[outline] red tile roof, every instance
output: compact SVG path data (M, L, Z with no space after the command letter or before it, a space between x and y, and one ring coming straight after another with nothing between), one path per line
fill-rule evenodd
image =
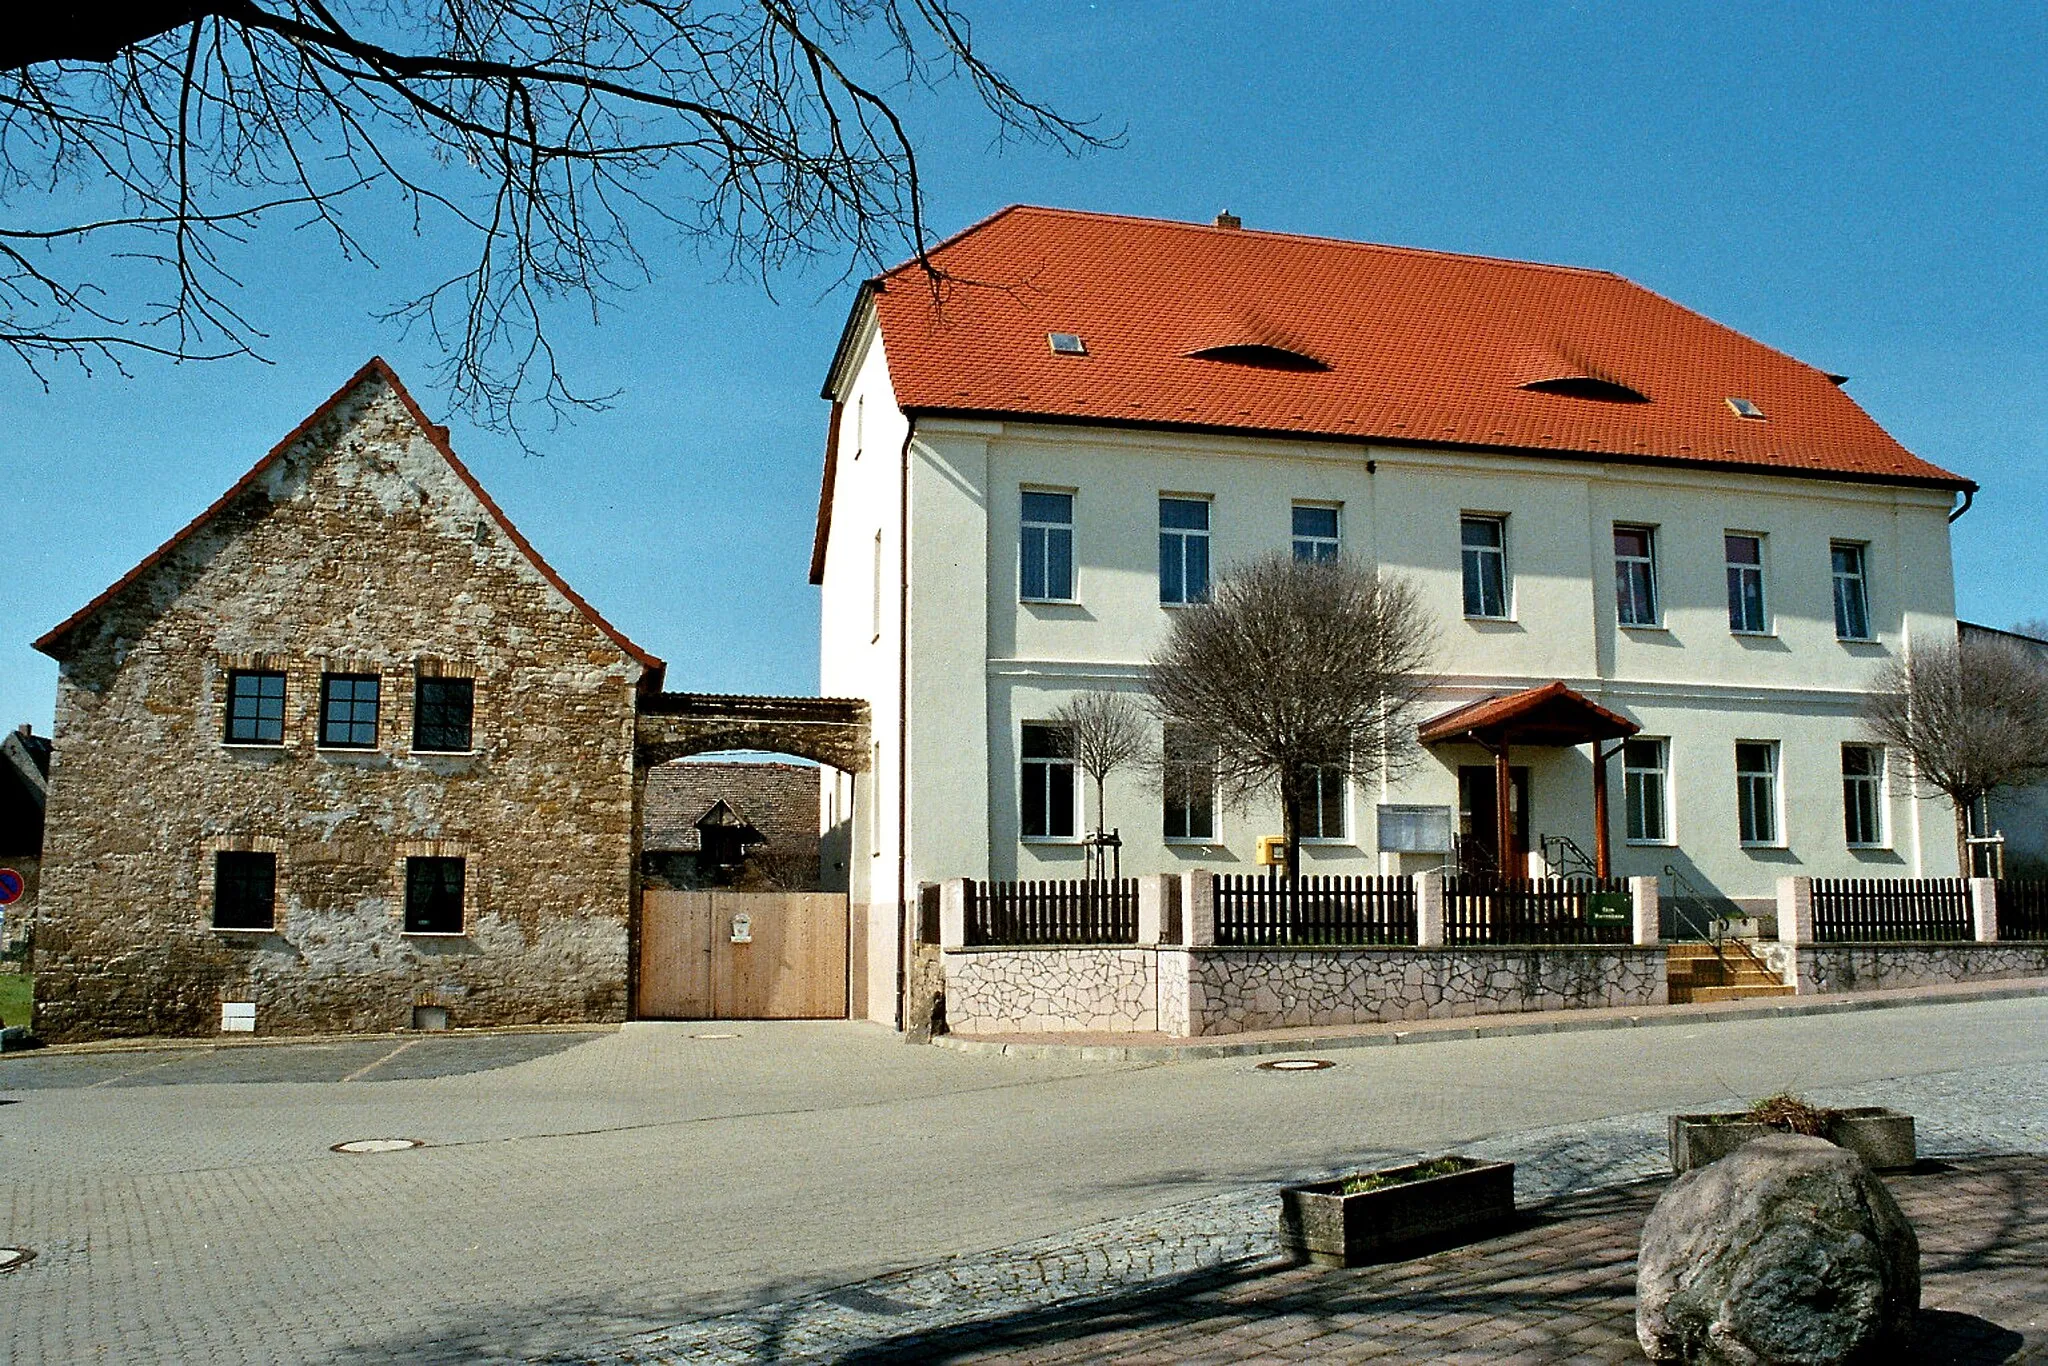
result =
M35 649L57 657L62 639L131 587L256 483L265 470L309 432L358 387L375 378L387 384L439 454L475 496L499 528L535 569L595 626L644 669L638 686L642 691L659 692L665 673L665 663L635 644L592 607L550 566L503 512L451 448L447 428L430 422L393 369L380 357L374 357L276 445L217 500L104 591L34 642Z
M947 277L935 291L914 262L869 284L848 327L850 341L867 298L874 300L899 405L908 411L1140 425L1526 452L1957 488L1975 485L1906 451L1824 373L1608 272L1291 235L1024 206L1008 208L941 244L930 255ZM1287 370L1192 355L1216 347L1272 347L1310 361ZM1646 402L1579 397L1524 387L1564 379L1635 390ZM1047 333L1079 334L1086 356L1054 355ZM1738 417L1728 399L1751 399L1765 419ZM843 341L827 397L848 355Z
M1634 735L1641 727L1592 701L1560 681L1463 705L1418 725L1418 740L1427 745L1478 737L1490 743L1507 741L1545 745L1571 745Z

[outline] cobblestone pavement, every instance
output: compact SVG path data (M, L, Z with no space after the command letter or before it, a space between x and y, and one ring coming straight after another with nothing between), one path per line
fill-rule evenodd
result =
M1277 1183L1105 1223L1078 1232L644 1335L610 1353L572 1357L617 1366L780 1361L980 1360L1021 1361L1461 1360L1526 1362L1640 1360L1632 1331L1634 1253L1643 1217L1669 1175L1666 1115L1661 1112L1532 1131L1461 1146L1462 1153L1516 1162L1517 1202L1533 1211L1530 1226L1475 1253L1454 1253L1355 1275L1293 1267L1277 1242ZM2031 1065L1965 1077L1953 1074L1811 1094L1827 1105L1890 1104L1916 1114L1923 1153L1946 1152L1962 1171L1893 1178L1923 1236L1928 1306L1990 1316L2005 1327L1986 1340L2007 1345L1998 1356L1922 1354L1922 1361L2048 1360L2048 1157L1981 1154L2048 1153L2048 1070ZM1935 1318L1940 1343L1968 1336L1960 1319ZM1959 1274L1970 1268L1994 1272L1994 1284ZM2024 1357L2013 1331L2028 1333ZM1427 1341L1455 1331L1457 1343Z
M1679 1028L1478 1040L1342 1053L1328 1071L1278 1074L1236 1058L1152 1066L971 1057L904 1045L884 1031L848 1024L634 1026L486 1067L496 1040L436 1040L341 1071L357 1055L278 1047L264 1064L212 1054L130 1053L90 1080L74 1054L0 1058L0 1246L28 1245L36 1260L0 1276L0 1361L409 1362L788 1359L898 1350L909 1335L1014 1324L1201 1276L1242 1276L1271 1258L1272 1184L1417 1152L1512 1151L1523 1164L1524 1201L1655 1171L1663 1115L1790 1086L1826 1100L1903 1102L1920 1113L1926 1150L2048 1152L2048 1001L2034 999ZM421 1149L356 1158L328 1151L339 1140L395 1136L426 1139ZM402 1073L431 1044L429 1077Z

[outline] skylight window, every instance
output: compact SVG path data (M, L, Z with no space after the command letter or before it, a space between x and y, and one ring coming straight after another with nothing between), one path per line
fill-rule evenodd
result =
M1048 334L1048 342L1051 350L1054 354L1079 356L1088 354L1085 344L1079 335L1070 333L1053 332Z
M1750 399L1730 396L1726 400L1728 405L1740 418L1762 420L1766 417L1762 409Z

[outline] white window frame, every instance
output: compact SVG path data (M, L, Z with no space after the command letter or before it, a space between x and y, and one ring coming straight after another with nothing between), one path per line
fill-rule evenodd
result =
M1743 848L1786 848L1784 837L1782 751L1781 743L1777 740L1737 739L1735 754L1738 808L1738 839ZM1742 829L1744 813L1751 808L1750 784L1760 776L1770 783L1770 798L1767 809L1773 825L1768 838L1759 839L1746 836ZM1762 746L1769 755L1769 767L1766 771L1744 770L1741 766L1741 750L1743 746Z
M1760 622L1756 627L1738 625L1735 620L1736 598L1730 597L1729 609L1731 634L1749 636L1769 636L1774 634L1768 586L1768 541L1764 533L1738 530L1724 530L1724 577L1729 580L1728 586L1733 592L1735 576L1754 577ZM1752 541L1756 545L1757 559L1754 564L1740 563L1728 557L1727 541L1736 538Z
M1842 779L1844 810L1844 833L1847 846L1852 849L1890 849L1888 788L1889 756L1885 746L1866 742L1846 742L1841 746L1843 766ZM1850 838L1849 823L1853 807L1852 788L1868 789L1876 838L1862 841ZM1875 756L1875 773L1867 775L1852 775L1847 772L1848 753L1852 750L1860 750Z
M1063 727L1048 721L1025 721L1020 724L1018 735L1018 785L1019 838L1026 844L1073 844L1080 840L1084 823L1081 810L1081 785L1077 766L1071 756L1063 758L1048 756L1024 757L1024 732L1034 729L1061 731ZM1042 780L1046 796L1045 813L1049 830L1054 809L1052 801L1052 768L1066 769L1070 800L1067 821L1070 828L1068 833L1027 834L1028 818L1026 773L1035 766L1047 770Z
M1625 532L1642 533L1647 554L1624 556L1617 545L1613 545L1613 562L1616 587L1617 624L1624 629L1663 629L1662 598L1657 566L1657 527L1647 523L1617 522L1612 525L1612 533L1616 537ZM1643 565L1649 604L1649 616L1647 620L1626 618L1621 609L1625 566Z
M1869 548L1867 543L1836 539L1830 541L1830 566L1831 602L1834 612L1838 640L1854 642L1867 642L1875 640L1869 581ZM1846 633L1842 603L1844 583L1852 583L1863 618L1863 634ZM1835 566L1835 555L1843 550L1852 551L1855 557L1855 571L1851 574L1845 574Z
M1218 763L1215 746L1210 746L1207 760L1176 757L1172 735L1162 734L1162 761L1166 776L1162 784L1162 835L1166 844L1208 846L1219 842ZM1208 781L1208 832L1205 836L1193 833L1171 834L1171 816L1179 809L1184 827L1193 823L1187 819L1193 804L1184 798L1177 801L1174 788L1177 780L1182 781L1189 770L1205 770Z
M1461 606L1467 620L1510 621L1514 619L1513 582L1507 563L1506 529L1507 515L1466 511L1459 516ZM1465 571L1467 556L1477 556L1482 562L1489 557L1494 561L1498 576L1501 610L1498 614L1470 611L1471 604L1465 595ZM1497 532L1498 546L1488 547L1467 545L1464 538L1467 523L1490 523ZM1484 606L1484 584L1480 598Z
M1632 846L1667 847L1675 844L1671 791L1670 743L1668 738L1638 735L1623 741L1624 809L1624 843ZM1639 836L1628 834L1637 813L1637 792L1642 776L1655 775L1662 831L1654 836ZM1657 764L1652 769L1630 763L1628 745L1645 743L1657 746Z
M1349 775L1335 766L1326 765L1313 768L1313 795L1304 792L1302 844L1340 846L1352 844L1351 796ZM1340 831L1336 834L1319 833L1312 835L1307 832L1307 815L1312 808L1316 814L1315 828L1320 832L1322 827L1321 814L1326 785L1334 779L1338 787L1336 798Z
M1075 490L1025 485L1020 488L1018 505L1020 520L1018 567L1019 600L1023 602L1070 604L1078 602L1078 566L1075 559L1075 512L1076 494ZM1056 534L1064 533L1066 548L1066 593L1062 595L1050 593L1031 594L1025 578L1026 547L1035 533L1042 539L1042 569L1047 571L1043 577L1050 579L1051 547ZM1024 510L1027 500L1033 496L1064 498L1067 504L1067 520L1063 523L1035 520L1028 517ZM1041 585L1049 589L1052 584Z
M1328 562L1339 558L1342 552L1342 504L1297 499L1290 506L1290 547L1294 560L1312 563ZM1303 509L1328 512L1332 514L1335 529L1331 535L1303 534L1295 528L1295 515Z
M1158 530L1160 542L1161 573L1159 583L1159 595L1162 606L1176 607L1202 604L1210 601L1214 586L1215 568L1213 550L1214 517L1213 498L1203 495L1161 492L1158 496ZM1198 504L1205 508L1203 528L1198 529L1165 526L1165 506L1168 502ZM1166 540L1170 537L1177 538L1182 595L1176 599L1167 597L1164 569L1167 556ZM1189 543L1198 539L1203 547L1203 587L1199 596L1191 596L1186 592Z

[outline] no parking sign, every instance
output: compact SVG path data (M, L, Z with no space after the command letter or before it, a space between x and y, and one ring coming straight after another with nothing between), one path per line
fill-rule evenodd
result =
M0 867L0 906L10 905L21 899L25 889L25 878L19 871L12 868Z

